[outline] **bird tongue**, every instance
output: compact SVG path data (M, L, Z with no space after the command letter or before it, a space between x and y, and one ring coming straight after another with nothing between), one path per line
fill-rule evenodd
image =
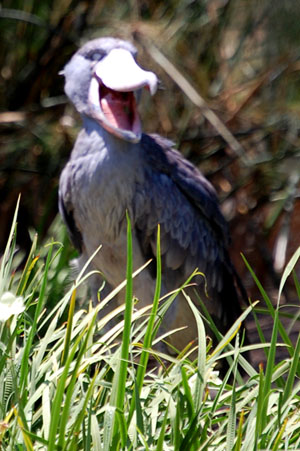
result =
M115 91L106 87L103 84L101 87L100 98L101 108L104 115L107 121L113 126L120 129L133 131L135 133L140 130L136 130L138 115L137 115L135 98L133 92L121 92Z

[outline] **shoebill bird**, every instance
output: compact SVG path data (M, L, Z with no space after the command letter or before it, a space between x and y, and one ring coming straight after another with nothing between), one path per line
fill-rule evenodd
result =
M137 306L143 306L152 302L155 286L155 267L157 226L161 226L162 295L180 287L197 267L206 277L200 275L195 278L196 288L189 288L188 292L195 304L200 305L194 289L196 289L216 323L223 332L237 319L241 312L237 291L242 288L228 254L229 240L228 227L220 209L214 188L196 167L188 161L174 148L171 142L157 135L143 134L136 101L143 87L153 95L157 87L157 78L155 74L141 68L136 61L136 48L130 43L116 38L100 38L88 42L75 53L64 69L66 94L82 117L83 124L73 149L71 156L60 177L59 198L59 209L68 229L71 240L80 253L79 264L83 264L101 244L101 248L91 263L92 268L100 271L106 281L105 290L114 289L125 279L126 267L126 210L132 222L133 260L134 269L138 269L152 257L153 262L134 279L134 295L139 299ZM184 296L180 293L166 315L161 326L163 331L188 326L168 338L169 342L179 350L198 336L193 314ZM93 277L90 284L93 298L97 302L97 292L102 283L100 277ZM124 303L124 292L114 302Z

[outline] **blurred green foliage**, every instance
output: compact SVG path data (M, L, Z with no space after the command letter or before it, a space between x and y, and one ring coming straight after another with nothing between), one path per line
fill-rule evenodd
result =
M59 174L70 153L80 122L63 94L63 79L58 73L81 43L93 37L112 35L132 40L139 49L139 60L143 66L158 73L162 88L152 100L144 96L141 108L145 131L160 133L174 140L183 153L203 170L215 186L223 203L223 209L232 226L234 257L238 266L238 254L242 249L254 268L260 267L263 275L268 274L272 283L276 285L276 273L300 242L299 235L299 155L300 78L299 41L300 4L294 1L242 0L173 0L152 2L148 0L109 1L57 0L33 1L3 0L0 7L0 107L0 183L1 213L0 246L4 247L18 194L22 192L18 238L22 247L30 248L29 229L38 230L40 237L44 237L57 212L57 189ZM246 161L242 161L220 135L219 130L205 119L200 109L188 99L174 80L154 58L150 50L153 46L161 51L192 85L243 146Z

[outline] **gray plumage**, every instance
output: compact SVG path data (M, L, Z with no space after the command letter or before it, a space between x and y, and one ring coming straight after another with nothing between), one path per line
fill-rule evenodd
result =
M136 50L129 42L111 38L100 38L87 43L76 53L64 69L66 93L82 116L83 127L77 139L69 161L63 171L60 179L59 198L60 211L68 229L72 241L81 254L80 261L85 262L101 243L102 247L94 259L91 267L101 271L106 281L106 287L115 288L125 279L126 265L126 209L132 222L134 269L141 267L150 257L155 259L157 224L161 224L162 295L179 287L197 267L206 277L209 297L205 295L203 277L197 277L198 290L208 309L222 329L227 328L241 314L236 287L237 283L242 288L228 255L229 237L227 225L220 210L215 191L211 185L197 169L174 149L172 143L156 135L142 134L133 94L145 87L154 93L158 81L153 73L142 70L135 62ZM197 336L196 327L193 316L183 296L179 295L164 322L163 328L174 328L186 325L187 329L172 336L169 341L179 349ZM134 281L134 293L142 306L152 302L155 284L155 273L151 264ZM92 296L96 300L100 279L92 282ZM125 297L121 294L116 302L123 302ZM189 290L194 302L198 304L192 290Z

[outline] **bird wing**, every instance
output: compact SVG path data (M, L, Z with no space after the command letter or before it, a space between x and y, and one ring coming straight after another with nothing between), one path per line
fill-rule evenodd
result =
M137 188L134 202L136 231L142 250L147 258L156 253L156 231L158 222L161 227L161 251L163 270L169 274L165 278L180 280L180 274L183 282L196 268L205 274L209 286L221 291L223 287L224 267L231 266L227 251L229 236L227 224L219 208L217 197L213 188L200 172L190 163L182 157L180 153L173 148L170 142L156 135L143 135L141 143L143 155L145 162L145 182L142 186Z
M77 227L74 218L73 206L72 201L71 176L71 165L69 162L64 169L60 177L59 188L59 199L58 201L59 211L67 227L70 239L75 248L81 253L82 251L82 237L81 233Z

